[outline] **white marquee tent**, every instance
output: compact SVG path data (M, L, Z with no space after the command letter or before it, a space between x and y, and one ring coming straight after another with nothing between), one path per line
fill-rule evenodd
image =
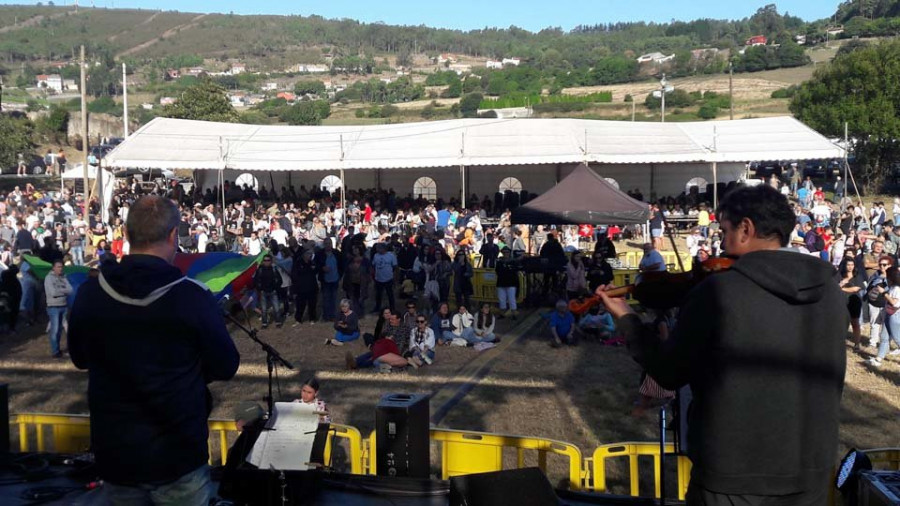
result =
M494 194L501 179L515 176L527 190L538 193L547 190L580 163L587 162L600 174L613 179L624 189L639 188L645 193L678 194L692 177L724 182L740 179L748 161L843 158L843 149L791 117L777 117L747 120L676 123L623 122L570 119L464 119L433 122L359 126L264 126L156 118L133 134L103 160L108 167L141 167L224 171L220 174L197 174L198 184L212 187L221 176L230 181L248 171L266 185L317 185L325 175L346 175L342 179L349 188L393 187L402 195L410 191L418 176L432 177L442 196L458 196L463 186L467 193Z

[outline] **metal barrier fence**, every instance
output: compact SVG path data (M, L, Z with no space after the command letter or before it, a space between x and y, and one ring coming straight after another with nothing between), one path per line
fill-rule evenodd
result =
M568 457L568 479L570 487L575 490L583 489L584 476L582 470L583 457L580 449L569 443L547 439L457 430L431 428L430 433L430 441L439 443L441 454L441 473L444 480L454 476L503 470L503 448L512 448L516 450L516 468L525 467L526 450L537 451L538 466L542 471L546 471L548 453ZM376 436L374 430L367 439L366 460L368 474L376 474Z
M10 425L18 428L19 452L35 451L39 452L78 453L88 451L90 446L90 420L88 415L28 414L10 415ZM332 423L325 449L325 461L330 463L333 453L334 438L346 440L350 473L355 474L363 474L363 446L361 434L355 427ZM208 447L209 451L209 464L226 463L229 445L239 435L234 421L210 419L208 423L209 429ZM46 430L49 426L50 432Z
M593 478L588 483L588 489L598 492L608 492L606 462L613 459L628 458L628 480L630 487L630 495L635 497L639 496L640 484L639 458L643 456L652 456L655 497L659 498L661 494L661 479L659 466L660 456L660 449L658 443L648 443L631 442L615 444L603 445L595 450L590 461L592 468L588 474ZM674 454L674 444L666 444L666 455L672 454L677 460L677 491L679 500L684 500L690 476L691 463L687 457Z
M619 259L627 268L638 268L643 255L643 251L629 251L617 254ZM659 252L663 258L670 272L681 272L675 252L663 250ZM685 271L690 271L692 268L692 258L689 254L682 252L681 256Z
M603 445L597 448L589 458L583 458L580 449L570 443L540 438L432 428L430 432L431 441L438 444L441 454L441 479L467 474L503 470L503 450L508 448L516 450L516 468L525 467L526 452L535 450L539 468L546 472L548 455L559 455L568 458L568 482L571 489L608 492L607 467L611 460L627 459L628 469L627 477L630 495L637 497L640 491L640 457L652 457L655 497L659 498L662 478L659 468L659 445L655 443L632 442ZM16 414L10 416L10 425L17 428L19 452L77 453L88 451L90 444L90 421L88 415L44 414ZM357 428L333 423L325 449L325 462L331 462L336 437L346 442L349 467L352 474L376 474L376 444L374 431L364 440ZM209 420L210 463L226 463L229 444L237 435L237 428L232 420ZM884 448L865 451L876 469L900 470L900 448ZM677 498L684 501L690 479L691 463L687 457L673 454L677 468ZM674 445L667 444L666 455L674 451Z

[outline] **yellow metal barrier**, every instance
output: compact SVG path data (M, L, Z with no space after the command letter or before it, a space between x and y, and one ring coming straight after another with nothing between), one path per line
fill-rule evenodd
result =
M614 275L613 284L618 287L630 285L635 283L635 279L639 272L637 269L615 269L613 272ZM638 304L638 302L631 294L627 294L625 297L629 304L634 305Z
M655 497L659 499L661 488L661 479L659 467L659 444L630 442L617 444L603 445L596 449L591 460L593 481L589 484L589 489L599 492L608 492L607 483L606 464L609 459L627 457L629 466L628 479L630 486L630 495L635 497L639 496L639 464L638 460L640 456L653 456L653 471L655 487ZM671 455L677 458L677 487L679 500L684 500L690 477L691 462L686 456L677 455ZM674 445L666 444L666 453L674 452Z
M537 450L538 467L546 472L547 454L553 454L569 457L569 479L570 489L579 490L583 488L582 463L582 453L577 447L569 443L546 439L528 437L432 428L430 432L431 441L440 443L442 462L441 466L442 480L455 476L503 470L503 448L515 448L517 452L517 468L524 467L525 450ZM368 438L367 452L368 474L376 474L376 438L374 430Z
M88 415L28 414L10 415L10 425L18 427L20 452L36 451L41 452L76 453L88 451L90 446L90 419ZM330 462L334 437L346 439L348 445L350 470L351 474L363 474L363 449L361 433L355 427L333 423L326 443L325 454L325 461ZM234 421L210 419L208 423L209 429L208 447L210 464L217 462L226 463L229 446L237 436L238 431ZM46 426L51 428L49 435L45 430Z
M643 251L628 251L617 254L620 261L628 268L634 269L638 268L643 255ZM663 250L659 252L663 258L670 272L681 272L678 263L677 258L674 251ZM692 266L692 258L685 252L681 252L681 256L685 271L691 270Z
M867 450L863 451L870 459L875 469L888 470L900 470L900 447L895 448L887 448Z

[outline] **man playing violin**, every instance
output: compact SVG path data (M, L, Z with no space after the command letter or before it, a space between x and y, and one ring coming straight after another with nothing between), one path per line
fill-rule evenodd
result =
M680 317L670 337L663 342L646 326L623 299L610 297L601 286L596 293L615 318L632 355L661 386L670 390L690 384L694 398L688 414L688 454L694 464L687 499L688 505L826 505L829 482L837 451L840 401L845 373L845 347L848 313L832 267L821 259L785 250L796 219L785 197L767 185L735 189L723 200L718 211L726 254L736 259L731 269L710 276L689 292L681 307Z

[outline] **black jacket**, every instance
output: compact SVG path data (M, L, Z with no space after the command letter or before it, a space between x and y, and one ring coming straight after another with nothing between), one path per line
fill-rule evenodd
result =
M230 379L239 367L239 355L224 324L221 310L210 292L193 281L183 281L172 286L163 296L143 307L134 303L143 299L146 304L152 292L183 277L177 268L154 256L131 254L118 264L103 265L102 274L115 297L102 287L97 279L88 279L78 290L69 321L69 343L71 359L77 368L89 370L88 398L91 417L91 442L101 478L110 482L128 484L172 481L207 462L208 416L210 408L206 383Z
M264 292L273 292L280 288L282 284L282 280L281 276L274 267L260 265L255 272L253 278L254 287L258 290Z
M840 290L831 265L814 257L791 251L758 251L741 256L731 270L709 277L689 294L671 337L662 344L633 314L619 320L632 355L662 387L674 389L689 383L694 397L688 415L688 452L693 464L691 483L722 494L784 495L806 491L823 486L834 465L837 451L840 405L845 369L845 339L849 318L844 294Z
M291 274L292 288L295 294L303 294L316 293L318 290L318 269L315 262L304 262L300 254L294 257Z

